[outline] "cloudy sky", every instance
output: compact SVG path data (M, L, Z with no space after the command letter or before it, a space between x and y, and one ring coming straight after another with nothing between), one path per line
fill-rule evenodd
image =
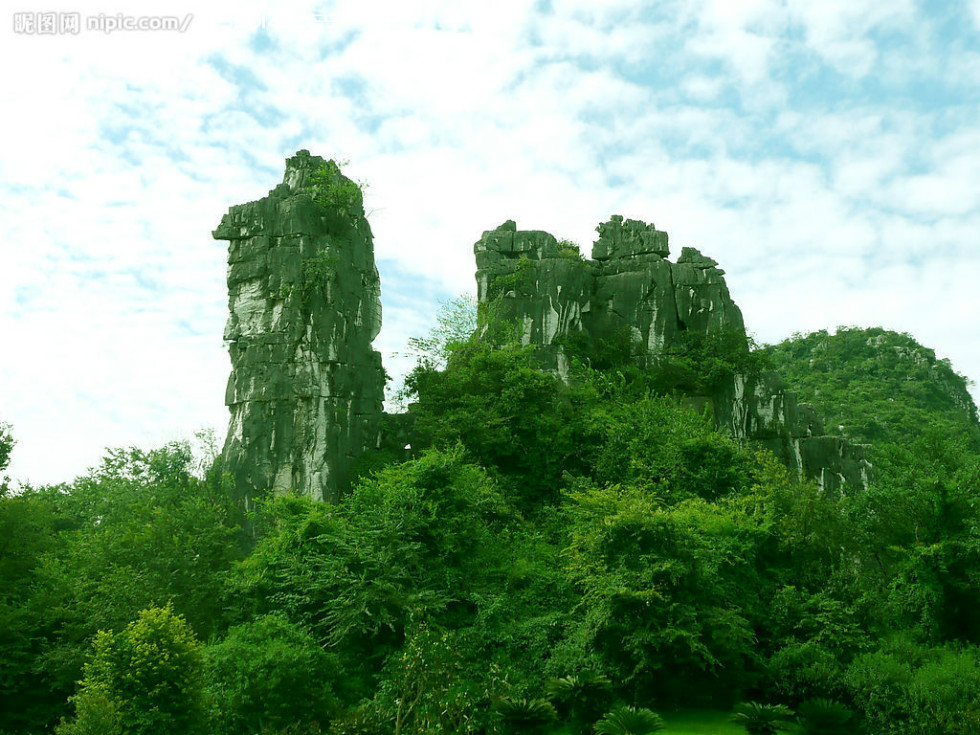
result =
M18 441L10 474L36 483L66 481L98 462L106 446L155 446L211 426L223 437L227 416L222 397L230 365L221 339L226 312L225 245L209 235L230 205L261 198L281 180L285 158L299 149L350 161L344 172L369 184L366 194L383 288L384 328L376 344L393 373L407 337L425 333L441 300L474 289L472 243L506 219L590 246L596 224L616 212L668 230L673 253L690 244L721 262L750 330L763 342L836 325L880 326L909 332L975 381L980 371L980 0L670 0L655 3L585 0L275 2L139 4L143 26L162 16L176 17L185 30L88 30L88 22L111 26L119 7L79 0L64 10L80 14L80 30L40 33L45 20L7 12L0 35L2 130L0 158L0 420L12 423Z

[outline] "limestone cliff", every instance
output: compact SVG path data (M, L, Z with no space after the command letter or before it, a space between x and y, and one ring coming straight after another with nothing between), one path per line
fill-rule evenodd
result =
M212 236L229 242L228 266L229 316L225 332L233 365L225 399L232 415L223 452L224 467L233 477L237 494L246 501L266 493L298 490L317 499L336 501L346 486L352 463L366 448L375 446L382 409L384 378L380 354L371 348L381 324L380 283L374 260L372 232L364 215L359 188L332 163L303 150L287 160L283 181L263 199L231 207Z
M682 333L734 334L744 342L745 332L741 311L733 301L717 262L692 248L684 248L676 262L669 262L668 234L642 222L615 216L598 226L591 260L584 259L573 245L559 241L544 231L520 231L512 220L484 234L474 246L479 301L492 308L495 318L518 323L523 343L537 345L544 367L567 379L569 366L565 345L578 336L595 344L619 334L627 334L634 359L652 368ZM862 447L825 435L812 407L797 404L795 395L782 389L769 375L758 379L736 374L708 395L691 397L701 403L709 402L719 427L739 439L756 439L770 448L799 476L813 478L826 489L866 485L868 465Z

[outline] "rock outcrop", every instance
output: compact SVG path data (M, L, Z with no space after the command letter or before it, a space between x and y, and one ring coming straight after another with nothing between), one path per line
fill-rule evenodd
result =
M474 246L477 265L478 300L494 304L500 318L521 323L523 343L542 346L546 366L565 377L567 364L560 342L577 334L598 342L626 332L643 357L661 354L680 332L688 330L710 333L731 329L745 335L742 314L731 298L716 262L687 247L675 264L668 261L668 234L638 221L615 216L597 227L599 237L593 248L593 260L585 260L572 245L559 243L550 233L536 231L518 231L512 220L485 234Z
M296 490L322 500L337 501L347 485L352 464L365 449L376 446L383 399L384 377L380 354L371 347L381 325L380 282L374 259L372 233L363 211L360 189L332 163L303 150L287 160L284 180L263 199L231 207L212 236L229 241L228 278L230 316L225 331L233 367L225 398L232 415L223 452L224 467L232 476L238 496L247 502L260 495Z
M576 247L541 231L520 231L512 220L484 234L474 246L477 268L478 299L501 321L517 323L522 343L536 345L544 367L567 380L570 371L566 346L577 339L596 344L625 334L634 359L652 368L684 332L710 336L726 333L745 343L743 314L731 297L717 262L692 248L684 248L676 262L669 262L668 234L645 223L616 216L596 228L599 236L593 246L592 261L583 258ZM774 451L795 474L816 480L825 489L866 486L868 466L862 447L825 434L813 410L773 382L771 375L754 378L735 374L706 396L691 396L699 405L710 404L719 427L739 439L756 439Z

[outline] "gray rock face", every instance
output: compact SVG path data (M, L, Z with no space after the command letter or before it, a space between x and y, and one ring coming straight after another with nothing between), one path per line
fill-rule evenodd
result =
M592 261L583 259L546 232L518 230L513 220L485 233L474 246L477 268L478 301L488 306L496 318L517 323L523 343L537 345L544 367L567 379L568 365L564 345L577 337L596 342L622 334L628 336L634 357L643 364L653 365L683 332L746 334L741 311L732 299L717 262L692 248L684 248L676 262L669 262L668 235L650 225L616 215L598 226ZM738 439L755 439L765 444L798 476L815 479L825 490L867 486L868 465L862 447L823 434L823 429L811 406L797 404L796 396L765 378L752 380L736 374L712 395L691 397L697 405L711 405L718 426Z
M740 310L731 299L721 271L714 261L687 247L676 264L668 261L668 235L652 226L616 215L596 228L600 236L593 247L593 260L589 261L566 249L561 249L551 234L534 231L518 231L513 220L485 233L474 247L477 265L478 298L482 302L493 302L500 318L520 323L523 343L552 348L542 352L547 366L564 375L564 355L559 342L579 334L597 341L627 333L641 356L657 356L685 329L709 333L733 329L744 335L744 324Z
M317 499L336 501L345 489L352 463L365 449L376 445L383 398L384 378L380 354L371 348L381 324L380 283L374 260L372 232L364 215L359 189L332 163L303 150L287 160L284 181L260 200L231 207L212 236L229 241L228 278L230 316L225 331L233 364L225 399L232 415L223 452L224 468L232 474L238 495L248 501L263 494L298 490ZM326 179L318 181L315 174L326 166Z

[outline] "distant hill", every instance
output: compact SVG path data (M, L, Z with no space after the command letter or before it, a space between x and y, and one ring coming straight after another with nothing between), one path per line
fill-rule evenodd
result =
M826 422L826 431L860 443L911 442L926 426L937 424L952 432L967 432L980 447L980 429L976 407L969 392L967 379L955 371L947 359L937 359L934 351L920 344L909 334L889 331L879 327L865 328L845 327L832 334L823 330L804 335L797 334L782 342L765 348L771 359L773 368L790 388L798 392L800 400L812 403Z

